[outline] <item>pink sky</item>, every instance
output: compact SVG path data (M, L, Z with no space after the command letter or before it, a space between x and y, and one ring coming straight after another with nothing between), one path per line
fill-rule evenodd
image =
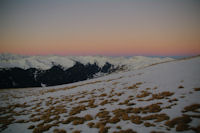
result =
M126 1L92 2L87 0L84 2L72 2L68 1L64 2L55 2L50 1L44 2L37 1L33 2L11 2L3 3L0 9L1 15L0 30L0 53L11 53L33 55L45 55L49 54L72 55L171 55L195 55L200 54L200 11L199 6L200 2L183 0L183 2L173 1L162 1L158 2L148 1Z

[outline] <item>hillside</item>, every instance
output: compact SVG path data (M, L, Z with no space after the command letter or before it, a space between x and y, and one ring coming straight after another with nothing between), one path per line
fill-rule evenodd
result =
M200 96L200 57L196 57L194 58L174 61L143 67L139 69L113 73L106 76L93 79L70 84L51 87L30 88L22 89L0 89L0 131L3 133L10 133L35 132L33 133L48 132L62 133L69 132L77 133L79 132L86 133L90 132L93 133L97 132L106 133L106 132L123 133L127 132L132 133L148 133L167 132L165 133L182 132L187 133L200 132L200 104L199 100Z

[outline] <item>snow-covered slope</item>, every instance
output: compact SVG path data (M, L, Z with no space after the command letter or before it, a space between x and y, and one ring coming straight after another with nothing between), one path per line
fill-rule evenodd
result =
M11 68L16 67L24 69L33 68L44 70L50 69L53 65L60 65L65 69L67 69L71 67L77 62L79 62L85 65L88 64L92 64L97 63L98 67L103 67L106 63L107 62L115 66L115 67L126 66L126 68L135 69L142 67L147 66L151 64L168 61L173 60L172 58L156 58L140 56L135 56L127 58L128 57L116 57L96 56L48 56L25 56L10 54L0 54L0 68Z
M191 133L200 131L200 104L199 100L200 96L200 57L169 62L150 66L142 69L123 72L114 73L104 77L94 79L61 86L39 88L17 89L0 90L0 128L2 133L13 133L32 132L37 133L42 132L55 133L59 132L66 133L77 132L88 133L103 132L101 133L110 132L108 133L128 132L149 133L164 132L168 133L179 132Z

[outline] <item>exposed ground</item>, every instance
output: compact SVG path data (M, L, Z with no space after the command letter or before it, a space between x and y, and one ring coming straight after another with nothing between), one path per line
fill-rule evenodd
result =
M137 133L178 132L193 132L200 133L200 66L200 57L190 59L159 64L158 64L138 70L117 73L91 80L60 86L44 88L33 88L0 90L0 131L4 133L14 133L31 132L35 133L46 132L63 133L67 132L78 133L98 132L103 133L111 132L116 133Z

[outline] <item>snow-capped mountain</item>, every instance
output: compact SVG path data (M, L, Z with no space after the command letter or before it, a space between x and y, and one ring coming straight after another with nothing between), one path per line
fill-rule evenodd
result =
M0 54L0 88L8 88L31 87L38 87L42 85L50 86L76 82L88 79L90 79L99 75L106 74L113 72L120 69L130 70L134 70L136 69L145 67L154 64L174 60L171 58L156 58L140 56L126 57L117 57L95 56L37 56L26 56L10 54Z
M34 68L42 70L46 70L49 69L55 65L59 65L63 67L65 69L67 69L75 65L76 61L84 65L89 64L95 64L95 63L100 67L102 67L107 63L111 64L118 67L125 66L129 68L130 69L137 69L137 68L146 66L151 64L163 62L173 60L172 58L167 58L169 57L163 58L155 58L142 56L124 57L118 57L98 56L57 56L53 55L45 56L26 56L11 54L0 54L0 68L11 68L15 67L25 69Z
M70 84L50 87L46 87L19 89L4 89L0 90L0 132L5 133L42 133L40 132L50 133L101 133L174 133L178 132L183 133L200 133L200 104L199 100L200 96L200 57L194 57L196 58L184 59L158 64L135 70L122 71L97 78Z

